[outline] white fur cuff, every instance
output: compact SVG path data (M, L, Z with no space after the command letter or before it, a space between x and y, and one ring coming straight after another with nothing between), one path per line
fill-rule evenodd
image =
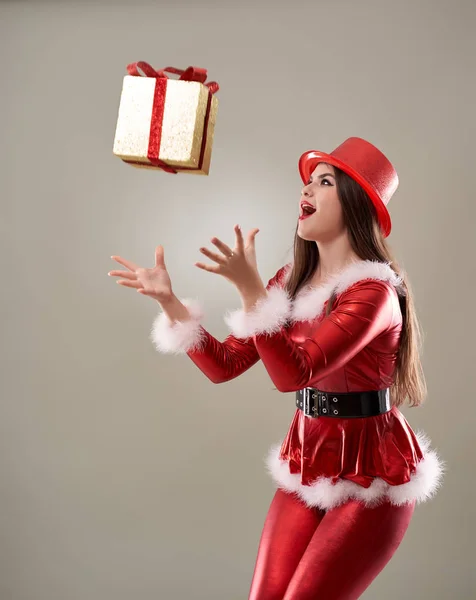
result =
M150 338L158 351L163 353L184 354L188 351L200 349L205 340L205 334L201 327L200 322L204 315L201 305L197 300L191 299L181 299L181 301L187 308L190 314L190 319L186 321L177 321L172 323L163 311L155 318L152 329L150 334Z
M224 319L234 336L238 338L249 338L257 334L262 333L272 334L280 330L283 326L289 317L291 312L291 302L288 294L286 290L278 286L272 286L267 291L267 296L258 300L252 311L246 312L242 309L230 311L225 315Z

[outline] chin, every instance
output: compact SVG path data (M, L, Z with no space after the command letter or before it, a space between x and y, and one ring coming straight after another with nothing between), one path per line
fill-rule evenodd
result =
M320 226L308 227L306 223L300 221L297 231L297 235L302 239L306 241L311 241L319 243L328 243L340 237L345 233L345 229L343 226L339 227L334 225L323 228L320 222Z
M299 232L298 233L298 237L306 241L318 241L318 240L315 236L307 234L303 234Z
M300 226L297 231L298 236L302 239L308 241L316 241L320 240L324 235L325 238L325 233L315 229L310 228L306 230L308 228Z

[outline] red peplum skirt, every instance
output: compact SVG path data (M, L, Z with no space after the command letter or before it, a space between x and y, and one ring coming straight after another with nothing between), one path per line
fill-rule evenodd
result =
M422 502L432 497L440 486L445 466L435 451L430 448L430 439L422 432L414 432L403 415L396 406L389 411L382 415L361 418L309 417L297 409L284 441L272 446L266 459L268 470L278 487L292 493L296 493L308 506L328 510L352 498L360 498L367 506L375 505L386 499L397 506L413 501Z

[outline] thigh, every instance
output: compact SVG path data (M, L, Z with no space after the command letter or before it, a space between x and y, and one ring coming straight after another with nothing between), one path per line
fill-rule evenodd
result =
M400 544L407 529L414 511L415 503L398 506L386 502L374 507L367 507L359 500L352 500L327 512L313 535L283 597L286 600L354 600L358 598L387 564Z
M287 587L320 521L324 515L322 511L307 507L297 496L278 489L270 505L265 521L259 544L258 552L248 600L282 600Z

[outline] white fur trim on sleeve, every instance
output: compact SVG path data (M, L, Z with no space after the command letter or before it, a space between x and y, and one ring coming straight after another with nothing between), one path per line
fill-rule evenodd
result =
M158 351L163 353L184 354L188 351L200 349L205 340L205 335L200 323L204 315L201 305L196 299L181 299L181 301L187 308L190 314L190 318L186 321L177 321L172 323L164 312L159 313L155 319L153 325L150 335L151 340Z
M224 318L232 333L235 337L245 339L261 333L271 334L280 330L286 322L290 315L291 309L291 302L288 292L284 289L278 286L272 286L267 291L267 296L259 299L254 307L250 312L246 312L242 309L232 311L228 311Z

